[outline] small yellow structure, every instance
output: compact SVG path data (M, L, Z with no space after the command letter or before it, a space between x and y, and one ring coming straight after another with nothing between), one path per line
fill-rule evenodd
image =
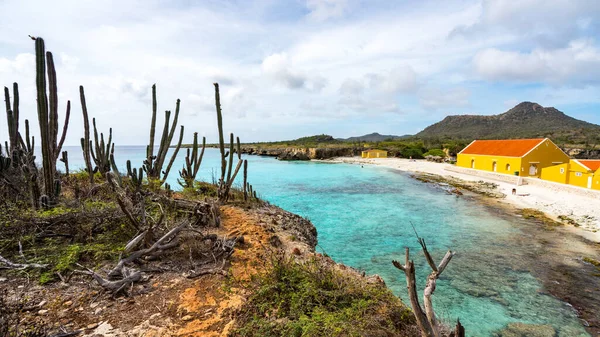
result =
M549 139L545 138L535 139L495 140L475 140L464 149L457 155L457 166L462 167L507 174L534 177L540 177L542 173L542 169L552 166L569 163L570 158L557 146ZM555 181L559 181L563 179L550 169L545 175L548 180ZM556 172L560 173L560 167Z
M592 189L596 190L600 190L600 169L597 169L595 173L592 180Z
M569 171L569 177L567 183L571 185L587 188L593 188L600 189L600 186L594 186L594 177L595 175L597 180L600 177L597 175L600 168L600 160L571 160Z
M383 150L366 150L361 153L362 158L387 158L387 151Z
M541 179L558 183L567 184L569 180L569 173L570 163L561 164L542 168L540 177Z

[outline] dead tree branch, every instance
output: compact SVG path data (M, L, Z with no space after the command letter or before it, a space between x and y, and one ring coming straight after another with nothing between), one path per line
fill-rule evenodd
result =
M440 337L440 327L435 314L431 298L436 288L436 284L437 280L449 263L455 253L449 250L445 255L440 264L436 266L434 260L428 250L424 239L419 237L415 230L419 244L421 246L426 259L432 271L428 277L423 296L424 311L419 302L416 287L416 281L414 265L413 261L409 257L409 248L405 248L406 256L406 261L404 266L397 261L392 261L393 265L404 272L407 282L407 287L412 308L422 337Z
M23 270L31 268L46 268L49 266L46 264L42 264L32 263L24 264L14 263L5 258L0 255L0 262L4 263L5 265L4 266L0 266L0 269L8 269Z

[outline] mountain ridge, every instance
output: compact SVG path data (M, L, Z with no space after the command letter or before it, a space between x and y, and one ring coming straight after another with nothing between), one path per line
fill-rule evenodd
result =
M503 113L495 115L454 115L445 117L442 121L434 123L414 136L420 138L444 137L457 138L487 139L496 138L530 138L559 137L575 133L600 132L600 126L592 123L576 119L553 107L544 107L537 103L527 101L518 104L514 107Z
M396 139L402 138L405 136L387 135L382 135L377 132L372 133L360 136L357 136L345 138L337 138L337 140L349 142L363 141L370 142L385 141L383 140Z

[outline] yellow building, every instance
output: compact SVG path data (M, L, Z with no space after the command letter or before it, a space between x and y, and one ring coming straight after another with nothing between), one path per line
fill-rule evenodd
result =
M569 175L570 163L561 164L542 168L540 177L541 179L558 183L567 184L569 180Z
M457 166L499 173L532 177L540 177L543 168L563 164L568 164L570 159L563 151L550 140L541 138L536 139L496 140L475 140L464 149L457 155ZM546 175L554 180L560 180L560 177L553 177L552 172L548 171Z
M387 151L381 150L365 150L367 151L362 151L361 156L362 154L362 158L387 158Z
M594 177L597 183L600 178L598 172L600 169L600 160L571 160L569 170L569 177L567 183L571 185L588 188L600 189L600 185L594 183Z
M597 169L593 177L592 184L592 189L599 190L600 190L600 169Z

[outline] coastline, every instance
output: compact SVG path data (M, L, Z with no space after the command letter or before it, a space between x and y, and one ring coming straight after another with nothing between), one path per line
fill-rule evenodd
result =
M492 183L497 185L496 190L506 196L494 199L518 209L534 209L542 212L551 219L564 223L561 218L572 219L579 226L565 225L568 230L591 241L600 243L600 219L597 215L597 211L600 207L600 198L594 198L567 192L560 193L541 186L527 185L517 186L506 182L459 173L446 170L452 164L430 162L425 160L412 160L400 158L385 158L369 159L358 157L337 157L331 159L319 160L319 162L367 165L374 165L388 168L408 173L439 176L444 179L457 179L467 182L475 182L482 181L486 183ZM512 188L517 188L517 195L512 194Z

